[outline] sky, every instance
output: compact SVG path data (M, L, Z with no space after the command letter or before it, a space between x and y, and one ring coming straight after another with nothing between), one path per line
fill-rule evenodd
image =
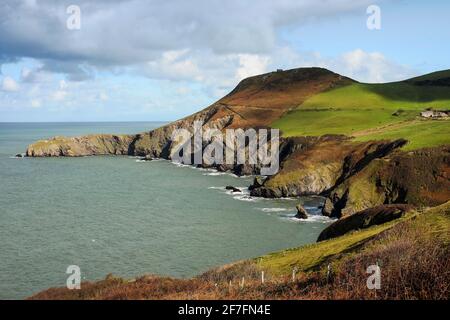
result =
M99 0L95 1L81 0L1 0L0 5L0 122L107 121L169 121L183 117L210 105L234 88L240 80L250 76L281 69L316 66L323 67L359 81L375 83L400 80L439 70L450 69L450 1L390 0L281 0L275 1L253 0Z

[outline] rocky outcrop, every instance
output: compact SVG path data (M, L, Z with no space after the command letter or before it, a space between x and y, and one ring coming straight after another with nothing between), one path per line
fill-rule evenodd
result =
M233 193L241 193L242 191L240 189L233 186L226 186L225 188L226 190L230 190Z
M253 182L248 188L250 191L254 189L262 187L264 183L264 179L260 176L256 176L255 178L254 176Z
M174 122L162 127L152 130L152 131L139 134L134 142L130 151L133 155L142 156L150 155L155 158L161 158L170 159L172 152L172 133L177 129L185 129L192 132L195 120L204 123L203 129L214 129L223 130L231 124L233 120L233 115L228 115L212 120L212 117L219 111L220 106L214 105L183 119Z
M372 160L369 164L355 174L340 181L328 194L322 213L328 216L341 218L353 214L358 211L382 204L405 203L417 206L434 206L446 202L450 197L450 146L422 149L409 152L397 151L386 157Z
M363 143L355 143L342 136L326 136L318 138L312 138L306 139L302 145L298 146L283 159L281 170L275 175L267 179L262 186L256 187L251 187L251 195L255 196L270 197L291 197L309 195L325 194L335 186L362 169L366 166L374 159L383 157L398 148L405 144L405 140L371 142Z
M381 205L358 212L350 216L340 219L332 224L322 231L318 238L318 242L341 236L351 231L367 228L374 225L378 225L400 218L406 213L413 210L412 205L400 204L391 204L389 205Z
M308 215L306 211L303 207L302 205L298 204L296 207L297 212L295 216L295 218L300 219L307 219L308 217Z
M322 215L339 218L351 215L362 210L383 204L405 203L417 206L434 206L446 202L450 197L450 159L448 146L418 150L410 152L399 151L406 141L402 139L391 141L374 141L362 143L355 143L340 137L323 137L298 146L283 159L281 170L275 175L267 179L262 185L249 187L251 195L271 198L305 196L303 195L319 194L326 197L322 211Z
M79 137L74 137L70 138L66 137L57 137L47 140L41 140L29 146L26 152L26 156L31 157L57 157L61 156L72 157L98 155L106 155L110 154L115 155L126 155L130 153L129 147L137 137L133 135L115 135L102 134L98 135L91 135Z
M170 159L171 155L172 134L174 130L183 128L191 131L196 120L205 123L204 129L210 128L221 130L225 128L231 123L233 118L231 115L211 121L211 117L217 112L217 107L213 106L190 116L154 130L134 135L112 135L102 134L77 137L56 137L46 140L41 140L29 146L27 150L26 155L30 157L39 157L80 156L112 154L117 155L131 155L154 158L161 158Z

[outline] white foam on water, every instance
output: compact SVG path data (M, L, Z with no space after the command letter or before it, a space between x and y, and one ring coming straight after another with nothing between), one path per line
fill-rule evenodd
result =
M224 172L211 172L209 173L205 173L202 175L209 176L219 176L227 174Z
M309 214L307 219L301 219L295 218L295 214L287 216L282 217L282 218L293 222L300 223L312 223L310 222L319 223L331 223L335 221L337 219L333 219L325 216L314 214Z
M24 159L25 157L25 153L20 153L21 157L18 157L14 155L15 156L9 156L10 159Z
M175 162L171 161L170 163L171 163L176 166L179 167L192 167L191 165L179 163L180 162Z
M236 193L235 192L233 198L237 200L251 202L257 202L258 200L258 198L255 198L248 195L242 194L236 195Z
M228 175L236 178L240 177L232 173L228 172L218 171L217 170L212 172L207 173L203 173L203 175L208 176L217 176Z
M257 208L264 212L282 212L287 211L290 209L284 208Z

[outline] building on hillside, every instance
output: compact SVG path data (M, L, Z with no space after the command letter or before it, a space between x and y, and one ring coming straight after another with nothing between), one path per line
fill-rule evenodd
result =
M427 111L423 111L420 113L421 117L428 118L445 118L449 116L448 111L430 110L425 110Z

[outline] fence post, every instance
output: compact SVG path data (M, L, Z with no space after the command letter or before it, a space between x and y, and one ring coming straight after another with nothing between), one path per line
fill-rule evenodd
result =
M292 281L295 282L296 277L296 273L298 269L296 268L298 267L294 267L292 271Z
M242 279L240 286L241 284L241 289L243 289L245 284L245 279L243 276Z
M331 264L328 264L327 269L327 283L329 283L331 276L331 272L332 272L331 268Z

